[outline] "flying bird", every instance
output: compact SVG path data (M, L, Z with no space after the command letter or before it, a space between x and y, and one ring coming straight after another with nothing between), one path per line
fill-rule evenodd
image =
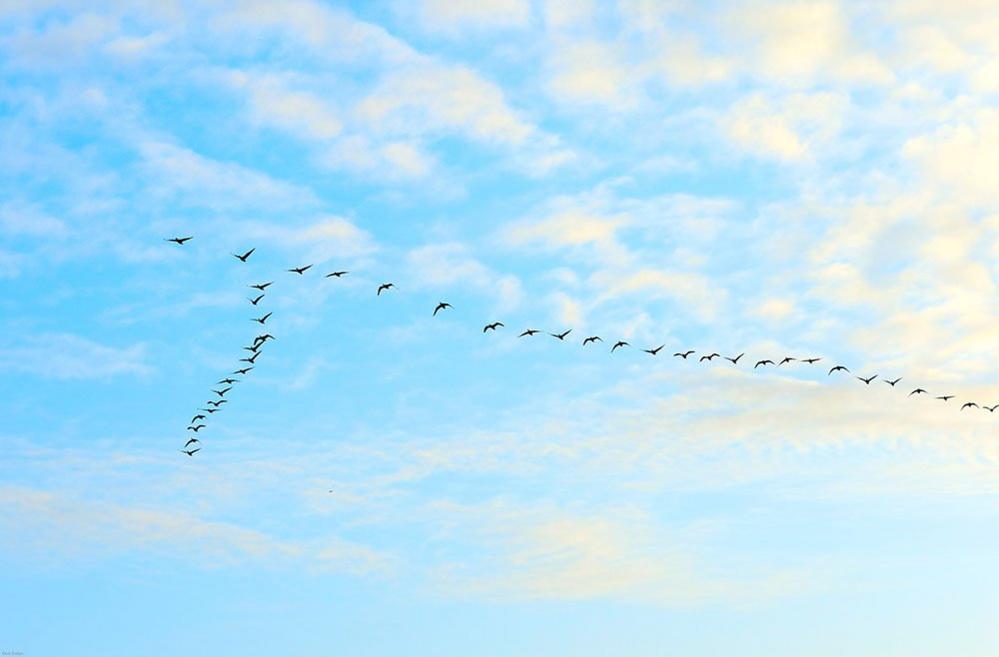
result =
M586 338L582 341L583 346L584 346L588 344L597 342L598 341L602 342L602 338L598 336L590 336Z
M184 446L186 448L191 445L190 444L194 443L198 443L200 442L196 437L192 437L188 439Z
M272 282L268 282L263 284L258 284L250 285L247 287L250 287L258 290L263 291L268 287L273 284L273 280Z
M903 378L899 377L893 380L885 380L883 381L893 387Z
M738 364L738 361L745 355L744 353L740 353L739 355L734 358L728 357L724 358L734 364Z
M393 283L382 283L377 289L376 296L380 296L381 293L395 287Z
M482 332L484 333L490 330L494 331L499 327L504 327L505 325L501 322L493 322L495 323L488 324L483 327Z
M178 450L181 452L186 454L190 457L194 455L196 452L200 451L200 448L197 448L193 450Z
M202 419L200 420L206 419L204 415L200 414L198 414L193 417L190 424L194 424L197 420Z
M844 366L840 365L837 365L830 369L827 375L831 375L833 373L837 371L840 371L849 372L849 369Z
M286 271L297 274L302 275L309 269L314 265L310 264L309 265L292 268Z
M644 352L649 354L655 356L663 349L665 345L664 344L652 349L643 349Z
M254 368L252 367L245 367L247 368L238 369L233 372L233 374L245 375Z
M446 302L438 303L433 312L433 317L441 310L452 308L452 305Z
M243 349L249 351L253 353L257 353L261 346L261 343L257 342L256 342L251 346L244 346Z
M917 388L910 392L908 396L912 396L914 394L927 394L926 390L921 388Z
M876 374L868 378L865 378L858 376L856 378L861 381L868 385L875 379L876 379L878 375Z
M946 395L942 396L939 396L934 399L936 399L945 401L945 402L950 400L950 399L954 398L954 395Z
M252 305L256 306L259 302L261 300L265 297L265 294L261 294L255 298L248 298L248 299Z
M269 312L263 316L259 318L251 318L253 322L254 321L260 323L261 325L265 324L267 320L272 314L272 312Z
M705 355L700 357L698 362L702 362L706 360L708 361L712 361L714 357L719 357L721 356L717 352L713 352L713 353L709 355Z
M260 354L260 352L256 352L252 357L239 359L239 362L247 362L252 364L255 365L255 360Z
M822 357L814 357L812 358L804 359L800 362L808 363L809 364L813 364L823 359L820 358Z
M796 361L797 359L793 357L784 357L778 364L778 366Z
M230 378L227 377L217 382L217 384L225 384L227 385L232 384L238 382L238 380Z
M999 404L996 404L992 406L982 406L983 409L988 411L992 413L997 409L999 409Z
M524 331L517 337L519 337L532 336L540 332L539 330L535 329L528 329Z
M196 425L188 425L187 429L196 433L201 429L206 427L207 425L203 424L200 424Z
M212 414L218 411L220 409L214 408L210 409L204 408L199 408L198 410Z
M269 340L275 340L276 338L272 335L268 333L264 333L255 337L254 342L262 344Z
M233 388L231 386L220 390L212 390L213 393L217 394L220 398L222 397Z
M680 357L684 359L685 360L687 359L689 355L690 355L696 352L693 350L689 350L685 352L677 352L672 355L675 357Z
M618 347L630 346L629 342L623 341L617 341L613 346L611 350L612 354Z
M189 236L185 237L175 237L164 240L166 241L175 243L178 245L182 246L189 240L193 239L193 236Z
M549 335L562 341L564 341L565 337L573 330L569 329L559 334L550 333Z
M769 359L765 359L760 361L757 361L753 368L755 369L762 365L766 365L768 364L772 365L775 363L771 360Z
M968 408L974 407L975 408L979 408L978 404L974 402L966 402L961 406L961 410L965 410L963 409Z
M206 402L207 404L215 406L217 408L223 404L228 403L228 400L224 399L221 399L217 401L208 401Z
M255 250L255 248L251 248L250 250L241 255L235 253L231 254L236 258L245 263L250 256Z
M329 278L333 277L334 278L339 278L349 273L348 271L336 271L326 275L325 277Z

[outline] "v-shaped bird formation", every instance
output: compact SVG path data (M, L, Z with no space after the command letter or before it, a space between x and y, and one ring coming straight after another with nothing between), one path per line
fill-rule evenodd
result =
M225 398L242 379L231 377L248 375L253 371L266 343L276 338L265 329L274 311L268 311L258 317L249 317L251 321L258 323L265 332L256 335L251 344L242 348L249 354L237 360L240 364L216 383L220 388L210 390L214 397L207 400L192 417L188 425L184 445L179 451L191 458L201 450L201 441L198 435L230 399ZM768 358L757 360L751 369L771 366L775 368L790 367L797 363L814 366L824 359L819 356L802 357L784 356L778 361ZM879 379L878 372L868 376L854 375L846 365L835 364L827 371L827 376L840 375L852 376L868 387L877 379L894 389L903 377ZM246 298L256 308L267 295L267 290L275 281L248 284L256 296ZM698 363L711 363L717 358L722 358L736 367L745 355L725 356L716 351L699 356ZM992 413L999 409L999 403L990 406L971 401L960 404L959 410L980 409ZM447 301L440 301L432 309L431 316L436 317L442 311L452 312L455 308ZM605 340L598 334L582 338L580 344L589 349ZM482 326L481 333L497 332L506 327L502 321L493 321ZM379 298L384 293L397 289L393 282L385 282L376 287L375 294ZM286 272L303 276L313 267L313 263L286 269ZM564 343L573 329L569 328L558 332L549 332L547 335ZM195 236L184 236L164 239L182 248ZM239 262L246 263L256 250L254 246L243 253L232 253ZM611 353L632 347L626 340L616 340L610 348ZM518 338L533 338L543 332L539 329L528 328L519 333ZM671 357L686 360L697 352L691 348L673 353ZM662 344L655 347L643 348L639 350L655 358L666 345ZM324 278L339 279L349 274L345 269L327 273ZM925 389L918 386L907 393L908 397L931 394ZM945 394L931 397L945 403L953 399L955 395Z

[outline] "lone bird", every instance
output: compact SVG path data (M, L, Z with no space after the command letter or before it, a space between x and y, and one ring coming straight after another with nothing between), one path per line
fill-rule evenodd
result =
M433 312L433 317L441 310L452 308L452 305L446 302L438 303Z
M689 350L685 352L677 352L673 354L673 357L680 357L684 359L685 360L687 359L689 355L690 355L696 352L693 350Z
M200 441L195 437L190 437L184 446L185 448L189 447L192 443L199 443Z
M498 327L504 327L505 325L501 322L493 322L493 323L485 325L482 330L483 334L489 330L495 331Z
M241 255L235 253L231 254L236 258L245 263L250 256L255 250L255 248L251 248L250 250Z
M738 361L745 355L744 353L740 353L739 355L733 358L729 357L724 358L734 364L738 364Z
M261 294L255 298L248 298L248 299L252 305L256 306L265 296L263 293Z
M793 357L785 357L778 363L778 367L779 366L796 361L797 359Z
M380 296L381 293L395 287L394 284L389 282L390 283L384 283L380 285L377 289L376 296Z
M197 448L193 450L178 450L183 453L184 453L190 457L192 457L196 452L200 451L200 448Z
M250 285L247 287L249 287L262 291L266 290L266 288L273 284L273 280L272 282L268 282L263 284L258 284Z
M562 341L564 341L565 337L573 330L569 329L559 334L552 333L550 334L549 335Z
M663 349L665 345L663 344L653 349L643 349L644 352L649 354L655 356Z
M769 359L766 359L758 361L755 363L754 368L755 369L762 365L768 365L766 364L774 365L773 361Z
M915 394L927 394L926 390L921 388L917 388L910 392L908 396L911 396Z
M884 382L893 387L903 378L899 377L893 380L884 380Z
M835 372L840 371L849 372L849 369L844 366L840 365L837 365L832 368L828 372L827 376L830 375Z
M259 323L262 325L264 325L269 317L272 315L272 312L269 312L259 318L251 318L253 322L254 321Z
M719 354L715 352L713 354L701 356L699 359L699 362L707 361L711 361L716 357L720 357L720 354Z
M191 240L194 236L189 236L185 237L175 237L164 240L166 241L175 243L178 245L183 246L186 242Z
M879 376L876 374L872 376L871 377L865 378L858 376L856 378L861 381L865 383L866 385L870 385L871 382Z
M962 412L965 408L979 408L978 404L974 402L965 402L961 407Z
M944 401L948 401L953 398L954 398L954 395L945 395L943 396L939 396L934 399L936 399Z
M529 337L534 335L540 332L539 330L535 329L528 329L524 331L517 337L525 337L525 336Z
M812 358L804 359L800 362L808 363L809 364L813 364L823 359L820 358L822 357L814 357Z
M589 336L583 340L582 345L585 346L588 344L597 342L598 341L602 342L602 338L598 336Z
M288 272L295 273L300 275L304 275L304 273L314 265L310 264L309 265L292 268L287 270Z
M613 346L611 350L612 354L618 347L630 346L629 342L623 341L617 341Z
M325 276L327 278L339 278L349 273L348 271L336 271L331 273L330 273Z

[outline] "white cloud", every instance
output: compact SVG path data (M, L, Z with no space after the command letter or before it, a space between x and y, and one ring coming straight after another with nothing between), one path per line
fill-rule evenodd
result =
M487 28L491 29L523 27L528 24L531 14L531 3L527 0L420 0L418 9L421 23L425 28L435 31L453 34L462 34L461 30L471 28Z
M137 344L122 348L107 346L69 333L46 333L24 340L19 344L0 349L0 369L27 373L48 378L65 379L104 379L122 375L142 376L151 373L152 369L145 361L145 345Z
M758 92L740 99L729 110L724 122L724 128L728 138L750 153L787 162L801 161L814 155L816 149L830 143L840 132L849 101L841 93L827 92L804 94L794 94L778 99L771 99Z

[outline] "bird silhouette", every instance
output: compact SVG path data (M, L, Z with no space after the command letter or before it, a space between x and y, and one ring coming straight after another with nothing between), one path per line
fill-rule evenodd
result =
M615 343L611 349L612 354L617 348L631 345L628 342L624 341L619 341Z
M233 372L233 374L244 375L245 375L249 372L255 368L253 367L245 367L247 368L238 369Z
M225 399L221 399L217 401L207 401L206 403L210 405L212 405L217 408L222 405L229 402Z
M164 240L166 241L175 243L178 245L182 246L189 240L193 239L193 236L189 236L185 237L175 237Z
M376 296L380 296L381 293L395 287L393 283L382 283L377 289Z
M193 450L178 450L186 454L190 457L191 457L201 449L197 448Z
M785 357L778 363L778 367L787 363L790 363L796 361L797 359L793 357Z
M996 404L992 406L982 406L983 409L988 411L991 413L995 412L996 409L999 409L999 404Z
M203 424L200 424L196 425L188 425L187 429L196 433L201 429L206 427L207 425Z
M663 349L665 345L663 344L653 349L643 349L644 352L649 354L655 356Z
M771 360L769 359L765 359L763 360L757 361L755 365L754 364L754 369L758 368L759 366L764 365L764 366L768 364L772 365L775 363Z
M696 352L693 350L689 350L685 352L677 352L673 354L673 357L680 357L684 359L685 360L687 359L689 355L693 354Z
M262 344L269 340L277 340L274 336L268 333L264 333L255 337L254 343L258 343Z
M501 322L493 322L493 323L485 325L482 330L483 334L489 330L495 331L498 327L504 327L505 325Z
M452 305L446 302L438 303L433 312L433 317L441 310L452 308Z
M218 381L217 384L223 384L227 385L232 384L238 382L238 380L230 378L229 379L228 377Z
M255 250L255 248L251 248L250 250L241 255L235 253L231 254L236 258L245 263L250 256Z
M926 390L921 388L917 388L910 392L908 396L911 396L915 394L927 394Z
M336 271L331 273L330 273L325 276L327 278L339 278L349 273L348 271Z
M259 323L262 325L264 325L269 317L272 315L272 312L268 312L268 313L259 318L251 318L253 322L254 321Z
M198 421L196 420L201 420L206 419L204 415L200 414L194 415L190 423L192 425Z
M870 385L871 382L879 376L876 374L868 378L865 378L858 376L856 378L861 381L865 383L866 385Z
M260 354L260 352L256 352L252 357L244 358L239 359L239 362L247 362L252 364L255 365L255 361L256 359Z
M745 355L744 353L740 353L739 355L734 358L728 357L724 358L734 364L738 364L738 361Z
M602 342L602 338L598 336L589 336L583 340L582 344L585 346L588 344L597 342L598 341Z
M565 337L573 330L569 329L560 334L550 333L549 335L562 341L564 341Z
M255 342L252 346L244 346L243 349L249 351L256 354L262 345L258 342Z
M978 404L974 402L966 402L961 406L961 410L963 410L966 408L979 408Z
M300 275L304 275L304 273L314 265L310 264L308 265L293 268L286 270L291 273L295 273Z
M265 294L261 294L255 298L248 298L248 299L252 305L256 306L265 296Z
M715 357L720 357L720 354L713 352L712 354L708 355L704 355L700 357L698 362L708 361L712 361Z
M217 394L220 398L222 397L233 388L231 386L220 390L212 390L213 393Z
M809 364L813 364L823 359L820 357L811 357L813 358L804 359L800 362L803 362Z
M934 398L940 400L941 400L946 402L955 397L953 396L955 395L945 395L943 396L938 396Z
M198 410L212 414L218 411L220 409L214 408L209 409L207 408L199 408Z
M187 441L184 446L186 448L192 444L193 443L197 443L201 442L195 437L192 437L187 440Z
M539 330L535 329L528 329L524 331L517 337L519 337L532 336L540 332Z
M247 287L249 287L262 291L266 290L266 288L273 284L273 280L272 282L268 282L263 284L256 284L250 285Z
M827 375L830 375L835 372L840 371L849 372L849 369L844 366L840 365L837 365L832 368L829 371Z
M899 377L893 380L884 380L884 382L893 387L903 378Z

